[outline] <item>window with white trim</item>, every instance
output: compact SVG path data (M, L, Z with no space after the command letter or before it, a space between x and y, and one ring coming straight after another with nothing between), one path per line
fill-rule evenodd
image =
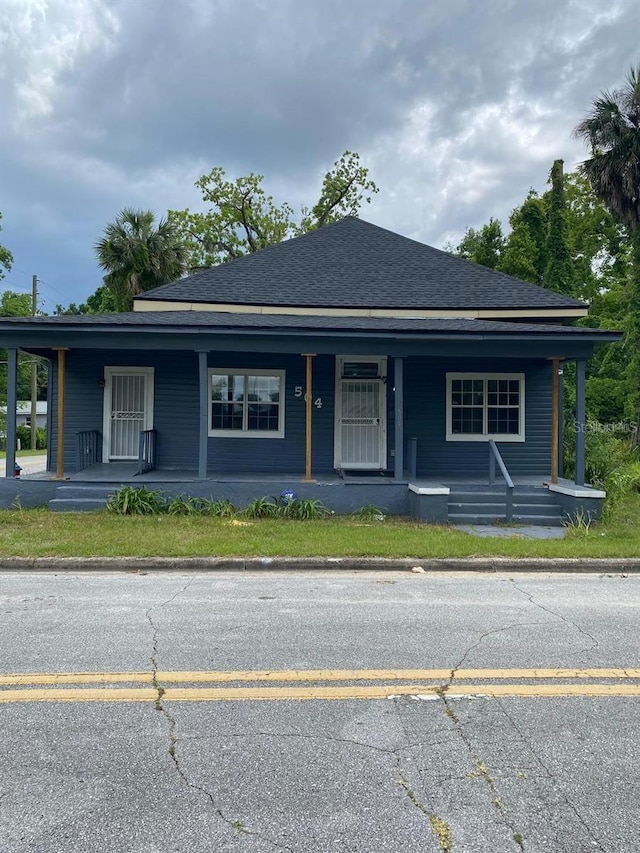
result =
M209 370L210 394L210 411L209 436L284 438L284 404L285 370L273 370L251 369L245 370L215 368Z
M504 442L525 441L524 385L524 374L494 373L447 373L446 441L487 441L491 439Z

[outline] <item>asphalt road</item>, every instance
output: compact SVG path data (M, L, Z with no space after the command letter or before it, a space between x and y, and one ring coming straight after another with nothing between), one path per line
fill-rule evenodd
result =
M300 574L0 575L0 851L15 852L195 853L285 851L393 851L637 853L640 843L640 576L426 575L372 572Z

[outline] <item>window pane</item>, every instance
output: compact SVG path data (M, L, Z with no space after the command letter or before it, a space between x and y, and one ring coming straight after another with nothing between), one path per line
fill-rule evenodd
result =
M243 426L243 403L224 403L212 402L212 429L217 430L242 430Z
M241 432L247 434L253 431L264 432L277 432L280 427L280 411L281 377L277 375L255 375L240 373L212 374L211 381L211 430L227 430Z
M379 375L379 366L378 362L345 362L343 365L343 378L377 378Z
M460 407L452 408L452 434L481 434L483 430L483 408L471 407L466 408Z
M277 431L279 427L279 405L275 404L253 404L249 403L248 412L248 430L267 431Z
M502 409L498 408L488 408L488 432L491 434L498 434L513 435L519 433L519 410L515 408Z
M241 401L244 397L244 376L240 375L232 375L212 374L212 401L229 401L236 400Z
M248 401L279 402L279 377L275 376L247 376L247 397Z

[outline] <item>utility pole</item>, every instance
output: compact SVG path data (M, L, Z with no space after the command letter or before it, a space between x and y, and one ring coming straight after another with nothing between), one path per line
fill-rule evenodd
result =
M37 442L37 361L34 355L31 362L31 417L30 442L31 450L35 450ZM36 316L37 310L37 297L38 299L37 289L38 279L36 274L32 275L32 316Z

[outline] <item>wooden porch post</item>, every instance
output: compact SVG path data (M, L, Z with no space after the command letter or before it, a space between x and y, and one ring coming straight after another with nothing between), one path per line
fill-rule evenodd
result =
M6 463L5 474L6 478L13 478L15 474L16 428L17 386L17 372L18 352L17 348L9 348L7 351L8 362L7 367L7 380L8 384L7 391L6 437L7 442L6 447Z
M198 457L198 479L206 479L207 475L208 428L209 424L209 397L208 364L207 351L198 351L199 378L199 434Z
M558 482L558 461L559 439L559 368L560 360L557 356L551 359L552 365L552 401L551 424L551 480L554 484Z
M56 474L55 479L64 480L64 450L65 432L64 427L65 405L65 370L66 362L65 358L68 348L53 348L57 353L57 443L56 466Z
M403 479L404 471L404 413L403 390L403 369L404 359L401 357L394 357L394 384L395 436L394 479L399 480Z
M305 408L306 412L305 437L305 481L309 482L312 481L312 414L313 410L312 381L312 360L316 353L302 353L306 361L306 379Z
M575 448L575 481L576 485L584 485L585 477L585 457L586 425L585 390L585 370L586 360L579 357L576 361L576 411L575 418L576 422L575 427L576 431Z

